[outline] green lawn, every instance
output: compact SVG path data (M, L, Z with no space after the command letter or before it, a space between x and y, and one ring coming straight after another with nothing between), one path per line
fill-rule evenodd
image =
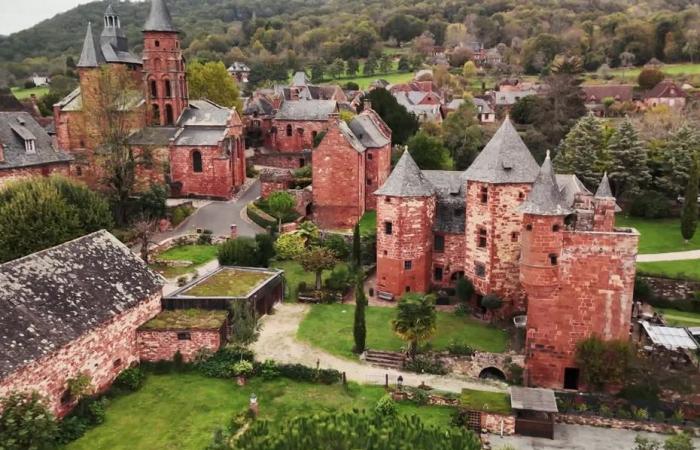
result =
M372 82L378 79L382 79L385 80L391 84L404 83L413 79L415 73L411 72L397 73L381 74L377 74L369 76L365 76L347 77L326 81L323 83L330 84L334 84L343 85L348 82L353 82L357 83L360 89L367 89Z
M303 281L307 283L308 286L313 286L315 282L315 273L305 271L299 263L295 261L272 261L270 264L271 267L284 270L284 275L287 285L287 289L285 293L285 300L297 301L297 296L298 284ZM323 272L322 278L325 282L331 272L329 269Z
M278 423L283 419L312 412L358 409L372 409L385 392L382 387L361 385L350 383L346 389L341 385L321 385L293 382L286 379L266 381L256 377L243 387L238 386L234 381L209 378L193 373L182 374L150 375L140 391L114 399L108 406L105 423L87 432L85 436L67 446L67 450L201 450L208 444L215 429L226 426L232 416L247 409L250 394L255 393L260 404L260 417ZM454 408L446 407L417 406L400 402L398 409L401 414L418 414L427 423L433 425L448 426Z
M700 281L700 259L693 260L666 261L662 262L651 262L637 263L638 273L653 276L659 276L667 278L694 280Z
M700 313L688 312L665 308L654 308L663 314L668 324L673 326L694 327L700 327Z
M685 64L666 64L661 67L661 71L670 76L687 75L700 74L700 64L691 64L687 63ZM618 81L623 81L623 76L625 81L629 83L636 83L637 78L643 67L633 67L628 69L616 68L611 70L612 75L619 79ZM590 79L590 72L588 76Z
M349 358L357 358L352 352L354 305L335 304L331 305L314 305L302 322L297 333L298 338L338 356ZM468 317L461 317L452 313L437 312L437 331L431 343L434 350L444 350L450 342L455 341L467 344L478 350L493 352L502 352L506 350L508 336L506 332ZM375 350L398 351L405 345L391 330L391 321L396 317L396 308L388 307L369 307L366 314L367 334L367 347Z
M676 218L666 219L647 219L632 217L617 216L616 219L616 226L623 227L635 227L641 234L640 239L639 254L673 252L700 249L700 233L696 233L693 239L687 244L685 244L680 231L680 219Z
M359 224L360 234L363 235L372 233L376 233L376 211L367 211L360 220Z
M29 98L31 94L35 94L38 99L45 95L49 93L49 86L44 86L42 87L36 87L27 89L25 88L15 87L11 88L12 92L17 99L22 100Z
M192 265L181 267L172 267L159 264L151 264L150 267L160 273L167 278L174 278L192 272L198 267L216 258L218 246L212 245L199 245L193 244L174 247L156 256L156 259L168 260L191 261Z
M509 414L511 411L510 397L508 393L495 392L479 391L468 389L463 389L460 398L460 404L470 409L482 411L491 411L496 413Z

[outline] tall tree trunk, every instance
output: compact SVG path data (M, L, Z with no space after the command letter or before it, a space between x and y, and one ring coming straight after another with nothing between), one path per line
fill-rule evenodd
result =
M322 274L322 270L321 272L320 270L316 272L316 281L315 279L316 290L320 290L321 288Z

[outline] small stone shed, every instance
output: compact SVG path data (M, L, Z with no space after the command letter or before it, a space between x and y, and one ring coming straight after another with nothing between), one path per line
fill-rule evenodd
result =
M558 410L554 393L551 389L519 387L513 386L510 389L511 401L511 407L515 413L515 433L520 435L553 439L554 418Z
M231 302L248 302L261 315L270 313L275 303L282 301L284 294L285 283L282 270L276 269L229 266L222 266L216 270L191 282L180 289L163 298L162 305L164 310L199 309L229 311Z
M200 350L217 351L227 340L227 327L228 311L193 309L163 311L140 327L137 332L137 344L141 361L149 361L172 360L178 351L182 356L184 362L192 361Z

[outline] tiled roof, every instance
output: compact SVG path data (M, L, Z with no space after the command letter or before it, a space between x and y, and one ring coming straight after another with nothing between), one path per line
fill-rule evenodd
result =
M618 101L631 101L633 98L633 85L583 85L581 88L585 95L585 103L602 103L603 98L612 98Z
M27 364L55 351L156 294L161 290L164 280L152 271L123 244L110 234L102 230L46 250L0 265L0 306L3 312L0 316L0 378Z
M0 143L3 147L4 158L0 163L0 171L5 169L25 167L55 163L67 163L72 160L70 156L55 149L51 138L43 127L29 114L25 112L0 112ZM34 153L28 153L25 148L25 139L34 139Z
M403 197L421 197L434 195L436 191L434 187L418 167L408 151L405 151L386 181L375 193L375 195L381 195Z
M565 202L562 196L554 174L550 157L548 152L532 188L525 201L517 210L522 213L549 216L554 215L567 215L573 212Z
M662 80L653 88L646 94L646 98L673 98L686 97L689 95L672 80Z
M539 171L539 166L522 140L510 120L506 119L491 139L463 175L465 180L500 184L509 183L533 183Z
M576 194L580 192L591 195L593 195L578 178L575 174L556 174L556 179L563 201L566 206L572 206L574 202Z
M178 31L174 27L170 13L164 0L151 0L151 7L150 12L144 27L143 31L157 31L174 32Z
M256 113L260 116L268 116L274 114L274 107L271 101L264 96L258 95L259 96L250 97L246 99L243 110L243 115L253 115Z
M331 100L299 100L295 101L285 101L274 118L281 120L328 120L328 116L337 110L337 105L335 101Z

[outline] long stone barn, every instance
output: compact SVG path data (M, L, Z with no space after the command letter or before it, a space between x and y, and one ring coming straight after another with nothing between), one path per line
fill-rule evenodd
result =
M122 243L106 231L99 231L43 251L0 265L0 399L14 392L37 392L46 398L47 405L59 416L65 415L76 404L67 387L69 380L83 374L89 376L94 393L106 390L121 371L138 362L137 329L160 312L164 280L150 269Z

